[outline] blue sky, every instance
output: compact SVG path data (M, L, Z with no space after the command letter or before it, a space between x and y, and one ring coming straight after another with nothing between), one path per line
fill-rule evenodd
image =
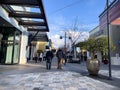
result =
M84 32L85 32L85 35L88 35L88 32L94 28L98 25L99 25L99 16L101 12L105 9L105 6L106 0L43 0L45 10L48 23L50 31L48 34L50 38L51 38L54 43L56 42L56 46L57 45L63 42L63 40L59 40L59 36L64 34L63 30L64 31L68 29L72 28L72 27L76 20L79 28L79 31Z

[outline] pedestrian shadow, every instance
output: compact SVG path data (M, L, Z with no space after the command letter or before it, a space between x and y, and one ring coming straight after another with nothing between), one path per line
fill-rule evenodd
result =
M108 70L109 66L109 64L102 64L101 62L100 66L100 70ZM117 71L119 71L120 69L120 65L111 65L112 70Z
M119 88L118 90L120 90L120 82L120 78L112 77L112 79L109 79L109 77L101 74L97 75L99 76L87 75L86 76L93 79L98 80L100 81L108 84L116 87ZM116 89L115 88L115 90L116 90Z
M113 76L111 81L108 76L101 74L103 73L99 74L98 75L98 76L89 75L89 74L86 68L77 70L73 69L69 69L68 71L70 71L74 72L79 73L83 76L84 76L97 80L101 82L103 82L116 87L119 88L119 89L113 89L116 90L120 90L120 82L120 78L118 78L114 76ZM102 70L106 69L104 68L100 69ZM117 70L119 69L115 69L113 70ZM118 66L115 67L118 68ZM105 65L105 67L106 67L106 66Z
M43 90L41 89L36 87L32 90Z

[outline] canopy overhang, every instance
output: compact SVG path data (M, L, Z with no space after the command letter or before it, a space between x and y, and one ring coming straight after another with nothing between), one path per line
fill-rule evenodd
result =
M24 26L22 27L27 27L27 30L32 32L49 32L48 24L47 21L45 13L43 4L42 0L0 0L0 3L5 10L9 13L9 17L11 17L15 18L18 22L18 24ZM22 7L26 10L21 10L20 7ZM13 7L17 7L19 9L17 9ZM29 8L29 10L28 10L25 8ZM48 34L44 35L46 39L46 35ZM33 35L35 34L29 33ZM42 37L42 33L40 34ZM36 33L35 35L37 35Z

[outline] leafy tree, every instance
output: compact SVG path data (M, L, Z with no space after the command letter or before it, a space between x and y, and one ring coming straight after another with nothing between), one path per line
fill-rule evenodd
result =
M42 53L44 51L42 50L37 50L37 53Z
M80 42L75 45L78 47L80 47L81 50L87 50L87 42L85 41L81 42Z
M82 49L84 49L88 50L91 54L91 58L94 58L94 53L97 52L101 52L101 56L102 55L106 56L107 58L108 48L108 38L106 37L94 38L96 37L90 37L89 39L83 42L80 42L76 45L78 46ZM112 51L113 49L114 51L115 47L113 44L112 40L110 40L110 45ZM103 53L104 54L102 54L102 53Z
M89 38L86 42L88 43L86 43L87 47L86 45L88 51L90 52L92 60L94 58L94 54L97 50L97 46L95 42L95 38L93 37Z
M91 54L91 58L95 57L94 56L94 52L95 52L97 48L95 42L95 38L92 37L87 40L83 42L80 42L76 45L82 49L80 50L84 49L90 52Z
M107 58L108 54L108 37L99 37L101 38L97 38L95 41L98 48L97 52L98 51L101 52L102 57ZM115 50L115 46L113 44L112 40L110 38L110 48L111 50Z

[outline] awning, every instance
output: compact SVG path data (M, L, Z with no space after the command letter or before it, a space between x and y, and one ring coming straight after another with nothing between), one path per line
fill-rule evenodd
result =
M5 10L9 13L9 17L11 17L15 18L18 22L18 24L23 26L28 28L26 29L31 32L36 32L36 34L34 34L30 33L30 34L35 35L37 35L38 32L49 32L48 24L47 21L45 13L43 4L42 0L0 0L0 3ZM22 6L22 10L21 8ZM34 35L33 37L35 37Z
M46 33L47 32L38 32L36 36L35 34L37 33L35 32L33 32L29 31L30 35L29 33L29 37L33 37L31 39L31 41L40 41L44 42L45 41L49 41L48 37ZM34 36L35 36L35 37L34 38Z

